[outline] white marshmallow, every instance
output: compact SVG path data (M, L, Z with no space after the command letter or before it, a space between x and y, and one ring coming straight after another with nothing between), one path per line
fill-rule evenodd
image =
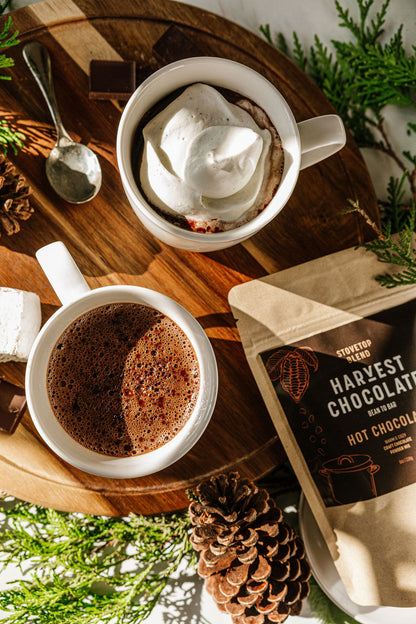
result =
M27 361L30 350L36 337L39 332L41 324L41 311L40 300L37 294L30 292L14 289L4 287L0 287L0 362L13 361Z

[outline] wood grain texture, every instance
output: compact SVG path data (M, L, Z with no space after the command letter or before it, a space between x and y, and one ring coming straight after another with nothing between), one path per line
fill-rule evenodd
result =
M217 405L210 425L197 445L180 461L158 474L134 480L112 480L89 475L66 464L49 451L39 439L28 412L13 436L0 435L0 488L24 499L60 509L102 514L151 513L180 509L187 505L186 489L213 473L233 469L250 478L259 478L286 458L248 367L227 301L228 290L234 285L357 244L371 235L358 217L338 214L348 198L358 199L374 220L379 220L373 188L359 151L350 136L343 151L319 165L301 172L297 187L284 211L257 236L237 247L205 255L177 250L160 243L141 226L127 202L117 171L115 144L120 108L115 102L88 100L88 69L91 58L136 60L139 65L149 61L153 44L173 22L182 28L206 54L232 58L258 70L280 89L289 102L298 121L334 110L316 86L282 54L253 34L213 14L180 3L163 0L58 0L49 0L12 13L13 23L20 33L21 44L9 51L16 61L11 80L0 92L0 114L23 130L27 137L25 149L12 159L32 185L35 213L17 236L0 238L0 285L34 291L41 297L44 321L60 304L33 256L38 248L55 240L64 240L91 288L111 284L128 283L152 288L176 299L198 319L213 344L219 367L220 386ZM95 149L103 168L103 187L95 199L79 207L60 200L48 186L44 169L45 158L54 143L54 130L39 91L21 57L22 45L33 38L41 41L50 49L56 90L64 124L73 137ZM8 362L0 366L1 376L23 385L25 366Z

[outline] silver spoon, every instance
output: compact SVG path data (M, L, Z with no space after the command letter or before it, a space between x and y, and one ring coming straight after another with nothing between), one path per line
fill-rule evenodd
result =
M102 180L101 168L97 157L94 152L84 145L76 142L69 136L63 125L57 103L53 84L50 57L47 48L39 42L35 41L26 44L23 49L23 57L37 82L47 103L50 112L57 132L57 141L46 161L46 174L49 182L56 193L66 201L74 203L83 203L93 198L99 191Z

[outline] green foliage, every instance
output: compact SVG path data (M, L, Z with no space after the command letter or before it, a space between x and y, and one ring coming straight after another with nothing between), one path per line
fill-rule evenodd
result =
M416 283L415 254L411 249L404 251L401 241L407 241L415 226L412 207L416 201L416 154L406 150L398 154L388 136L385 127L383 112L386 106L407 107L410 115L416 108L416 45L412 46L410 55L405 51L403 39L403 24L399 25L388 41L382 41L390 0L385 0L381 3L374 0L356 0L359 20L355 20L339 0L334 0L340 27L350 31L350 40L346 42L332 40L328 47L315 35L313 44L307 53L302 47L297 36L294 32L291 52L283 35L278 35L276 45L316 82L337 110L360 147L371 148L385 154L392 159L401 171L400 177L390 179L387 185L387 199L379 201L383 229L382 233L366 214L365 207L359 206L356 200L350 200L350 209L342 212L357 211L371 225L379 239L364 246L376 254L382 262L392 262L404 267L399 275L379 277L382 285L389 287L404 283ZM406 126L407 134L416 138L416 123L410 120ZM268 41L272 43L271 29L264 25L261 30ZM398 233L398 240L391 235Z
M0 48L6 48L10 47L19 43L18 36L18 32L16 31L12 33L11 31L12 25L12 20L10 15L4 24L2 32L0 34ZM8 68L14 66L14 60L5 54L0 54L0 69ZM0 74L0 79L11 80L10 76L6 75Z
M333 104L353 134L359 146L363 147L372 146L380 140L375 138L374 130L382 120L382 109L388 105L416 107L414 88L416 81L416 59L414 55L407 55L403 47L402 24L387 42L381 43L389 0L385 0L373 19L369 20L369 14L375 0L357 0L360 21L356 22L351 16L349 9L344 9L340 2L336 0L335 4L340 21L339 26L348 30L352 36L352 40L347 42L332 40L330 49L315 35L314 44L307 53L301 46L297 34L293 33L292 51L290 55L295 63L309 74ZM288 47L282 34L279 34L277 43L282 52L288 54ZM262 27L263 34L271 41L270 29Z
M413 234L415 230L416 214L416 204L412 201L412 205L400 230L397 237L392 238L391 231L391 221L387 222L383 236L375 239L365 245L367 250L373 251L381 262L397 265L404 268L398 273L380 275L376 278L384 287L391 288L398 285L407 285L416 283L416 252L414 246Z
M104 517L60 512L21 502L15 502L4 509L0 524L1 560L4 566L13 563L30 570L31 579L13 583L12 587L0 593L0 610L8 611L7 624L89 624L109 622L139 623L149 615L170 577L185 559L190 565L194 560L194 552L189 540L189 519L187 514L158 515L150 517L131 515L127 518Z
M11 0L5 0L2 2L0 2L0 16L5 11L7 7L11 4Z
M25 135L21 132L12 128L4 119L0 121L0 146L6 156L8 149L12 149L13 153L17 153L18 149L22 148ZM4 49L15 45L19 43L18 36L18 31L12 32L12 20L9 15L3 26L3 29L0 33L0 49ZM0 70L9 68L14 66L14 60L2 52L0 55ZM0 13L3 12L9 3L8 0L0 5ZM6 74L0 73L0 79L5 80L11 80L10 76Z
M8 147L13 151L16 155L18 148L23 148L23 142L25 138L25 135L19 131L14 129L9 126L5 120L0 120L0 145L3 149L3 153L6 155Z
M138 624L148 617L171 576L182 563L194 565L197 557L189 541L191 526L188 514L162 514L146 517L133 514L125 518L106 517L60 512L16 500L11 497L2 497L0 504L0 561L4 570L9 564L20 567L28 580L13 582L8 589L0 592L0 610L8 612L4 621L11 624ZM299 485L291 466L287 462L262 479L258 487L265 487L285 511L285 520L299 530L294 504ZM310 602L323 624L352 624L352 620L335 607L312 578ZM191 500L198 498L190 491ZM285 510L285 498L290 506Z

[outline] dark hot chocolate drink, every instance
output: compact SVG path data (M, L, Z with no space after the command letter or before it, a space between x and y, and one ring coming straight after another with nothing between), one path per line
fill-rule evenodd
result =
M98 453L119 457L135 456L157 449L173 438L184 425L192 413L197 401L200 384L199 368L195 352L189 340L180 327L165 315L148 306L132 303L115 303L96 308L84 314L71 323L58 340L52 352L48 365L47 380L48 396L56 418L69 435L83 446Z

